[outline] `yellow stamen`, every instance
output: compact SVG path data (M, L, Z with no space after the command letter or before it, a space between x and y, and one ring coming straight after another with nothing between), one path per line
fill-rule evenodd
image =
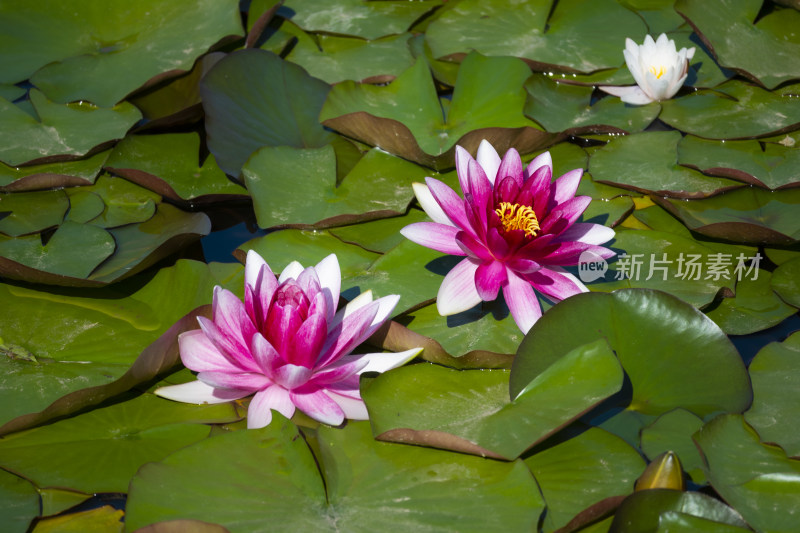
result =
M531 207L518 204L512 204L508 202L501 202L499 206L495 211L500 218L504 231L517 230L523 230L528 237L534 237L540 229L539 223L534 211Z
M654 74L657 79L659 79L664 75L666 71L664 67L663 66L659 66L657 71L656 66L650 66L649 71L653 74Z

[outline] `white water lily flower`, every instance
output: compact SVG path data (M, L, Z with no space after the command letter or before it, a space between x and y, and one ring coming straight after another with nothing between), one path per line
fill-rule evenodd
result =
M675 42L662 33L655 41L650 35L646 36L643 45L638 45L630 38L626 39L626 48L623 52L627 65L637 84L636 86L601 86L600 89L610 94L620 97L623 102L634 105L642 105L671 98L682 86L687 77L689 62L695 53L695 48L677 50Z

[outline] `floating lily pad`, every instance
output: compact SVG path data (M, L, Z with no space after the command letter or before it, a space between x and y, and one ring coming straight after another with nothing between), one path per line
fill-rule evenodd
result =
M82 160L51 163L22 167L11 167L0 162L0 190L13 191L23 191L93 184L111 151L103 151Z
M529 457L525 459L539 485L547 505L547 512L543 524L543 531L553 531L566 525L574 516L588 507L607 498L632 493L634 482L641 474L645 467L645 463L637 451L620 438L598 428L591 428L579 435Z
M43 163L55 156L84 156L92 149L124 136L125 132L141 118L141 113L131 104L124 102L111 108L99 108L86 102L60 104L49 101L39 90L30 90L30 101L38 118L32 116L7 100L0 98L0 118L4 126L0 131L0 160L9 165L14 166L34 161Z
M654 103L643 106L628 106L618 98L609 97L603 98L592 104L593 87L588 87L566 83L559 83L544 75L536 74L529 78L525 85L528 95L524 113L550 132L563 132L576 135L588 132L596 133L603 132L637 132L642 130L654 121L660 111L659 103Z
M302 226L315 225L319 227L334 226L404 213L413 198L412 182L421 181L429 172L424 168L376 149L371 150L358 162L341 183L337 184L336 175L337 160L333 146L319 148L265 147L256 152L244 166L243 173L247 187L251 194L259 226L266 228L277 226ZM298 194L298 187L304 192Z
M679 218L692 230L716 239L721 239L750 244L790 245L800 240L800 219L795 215L800 203L800 189L789 189L778 191L769 191L759 188L745 187L710 198L685 201L655 197L654 200Z
M0 235L0 255L6 259L36 270L67 277L82 279L88 277L98 265L114 253L116 246L115 240L109 232L94 225L65 221L53 234L51 238L44 245L39 234L14 238L4 238ZM14 272L3 272L9 277L18 279Z
M782 96L738 80L731 80L713 89L704 89L680 98L675 98L661 102L662 111L659 117L662 121L683 132L710 139L744 139L776 134L796 129L800 119L800 109L793 96L787 95Z
M706 474L714 489L757 531L791 532L797 528L797 502L800 497L800 461L789 459L778 447L761 444L757 433L747 425L741 415L725 414L717 417L709 423L694 437L707 463Z
M450 105L439 102L428 64L423 57L386 87L379 87L347 81L333 87L319 117L323 124L344 134L409 160L437 168L453 167L455 145L459 144L474 152L482 139L487 138L501 154L513 145L523 154L551 143L554 136L544 132L522 114L526 94L521 85L530 74L529 68L520 60L471 54L462 62Z
M346 243L356 244L370 251L384 254L407 240L398 232L404 227L412 223L429 220L425 212L420 209L409 209L407 214L402 216L379 219L352 225L333 228L329 232ZM422 251L418 247L416 251Z
M686 473L690 476L692 481L698 484L705 484L705 476L702 469L703 463L702 458L691 437L696 432L703 426L703 420L694 414L683 409L676 409L661 415L658 419L641 430L641 450L652 460L665 452L672 451L677 455Z
M509 399L507 386L509 373L505 371L463 371L428 365L413 365L394 370L378 377L362 392L368 407L373 430L378 439L420 444L498 458L513 459L621 388L623 375L617 361L603 340L575 349L528 384L521 393ZM425 390L426 394L420 395L418 390Z
M0 469L0 519L8 533L26 533L33 519L39 515L39 496L35 488L29 481Z
M737 335L744 335L767 329L778 324L797 312L796 308L786 304L771 289L771 273L763 270L759 271L753 268L751 276L742 278L736 282L735 296L731 298L723 298L719 305L706 313L713 320L728 334Z
M6 213L0 220L0 232L11 237L40 232L45 229L57 226L63 221L64 216L69 208L69 200L63 190L0 194L0 213Z
M310 36L297 30L298 40L286 57L289 61L296 63L306 69L310 75L332 84L347 80L373 82L385 82L390 81L413 64L414 60L408 45L411 34L403 33L368 41L357 38L350 38L328 35ZM282 27L292 23L285 21Z
M561 357L580 346L604 337L615 352L632 385L632 396L627 408L648 415L659 415L679 406L702 417L719 410L741 412L749 405L752 393L746 370L737 351L725 334L707 317L690 305L662 292L639 289L627 289L608 294L587 293L574 296L556 305L536 323L521 344L512 368L510 387L512 398L520 393L528 383Z
M330 143L335 137L318 123L318 116L330 88L325 82L309 76L302 68L271 53L256 49L236 51L218 62L202 80L200 90L206 117L207 145L222 170L237 177L243 165L256 150L264 146L290 146L298 148L318 148Z
M795 258L779 266L774 272L772 278L772 288L784 301L796 307L800 307L800 276L800 258Z
M608 533L644 533L650 531L691 531L697 533L744 533L751 530L748 525L736 511L718 500L699 492L683 492L666 489L655 489L636 492L625 500L617 511Z
M101 106L111 106L158 75L168 75L176 70L189 70L195 59L224 37L243 34L237 0L178 1L167 4L152 0L137 2L134 7L124 2L109 3L94 0L75 5L68 5L55 1L30 3L22 1L6 2L0 12L0 34L4 35L0 63L0 81L17 82L29 78L52 99L62 102L87 100Z
M105 504L104 506L89 510L77 512L55 517L46 518L38 521L34 530L35 533L122 533L124 528L123 518L124 511Z
M526 530L533 529L544 506L533 478L521 462L505 463L423 448L375 442L367 423L351 423L344 429L320 428L315 457L295 426L278 416L264 430L238 431L213 437L172 455L162 462L145 466L133 480L127 506L126 527L132 530L159 521L177 518L190 518L220 524L231 530L254 533L281 523L281 528L322 532L344 530L356 533L380 530L388 523L397 528L417 531L445 529L469 532L479 532L499 529Z
M800 369L797 364L800 359L800 333L795 333L782 343L773 342L761 349L751 363L749 369L754 391L753 405L745 414L745 419L759 434L762 441L780 445L790 457L800 457L800 437L794 429L795 411L800 399Z
M5 436L0 442L0 466L21 473L37 485L69 487L85 492L126 492L131 477L142 464L163 459L171 452L207 437L209 428L202 423L234 421L240 418L230 403L201 406L181 404L146 394L139 398L102 408L45 426Z
M217 164L213 155L208 155L205 161L201 161L200 148L200 138L192 133L181 134L172 134L128 136L115 147L106 163L106 169L175 201L197 200L202 197L211 197L209 200L222 199L226 196L242 197L247 194L241 186L231 182Z
M705 176L701 173L678 164L678 145L682 135L676 130L666 132L647 132L618 137L592 155L589 162L589 169L594 180L644 193L653 192L658 195L682 198L693 198L709 196L728 189L741 186L740 182L732 180Z
M444 12L429 26L426 36L436 58L475 50L486 55L520 57L532 64L537 70L548 70L553 67L572 72L590 72L601 69L619 66L622 61L622 51L626 37L640 38L646 34L645 24L638 16L612 0L597 0L589 3L578 0L559 1L553 8L553 0L540 0L525 2L516 2L512 0L467 0Z
M707 174L734 179L769 189L776 189L800 185L800 178L795 171L800 163L800 150L786 147L775 143L761 143L757 141L736 141L718 142L687 135L680 142L678 148L679 162L683 165L698 169Z
M388 0L376 3L368 0L343 0L334 4L324 0L287 0L278 11L278 15L288 18L306 31L319 32L356 36L371 40L388 35L403 33L419 18L429 11L441 4L441 0L427 0L419 2L394 1Z
M678 0L675 4L675 9L688 20L707 45L713 50L720 64L763 84L770 89L784 82L800 78L800 38L795 31L800 25L800 13L790 10L782 10L768 14L753 24L762 4L762 0ZM730 35L737 35L735 40L730 40Z
M66 190L65 191L69 199L69 210L66 215L65 220L83 224L100 216L106 210L106 205L101 196L90 191L80 188L74 187Z

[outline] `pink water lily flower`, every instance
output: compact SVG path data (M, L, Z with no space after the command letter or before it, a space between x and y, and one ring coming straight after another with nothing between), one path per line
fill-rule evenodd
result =
M414 349L399 353L375 353L351 355L351 351L373 334L389 317L400 296L393 295L373 300L370 291L363 293L337 312L340 291L341 275L337 257L331 254L314 267L304 268L297 262L290 263L277 279L263 258L252 250L247 255L245 271L245 302L219 286L214 288L212 319L197 317L201 329L185 332L179 336L180 355L185 366L198 373L196 381L159 388L156 392L159 396L188 403L219 403L254 395L248 409L247 428L259 428L270 424L273 409L290 419L297 408L319 422L337 426L346 419L368 419L367 411L359 391L359 375L368 371L382 372L401 365L413 358L421 349Z
M476 160L460 146L456 146L456 169L463 197L439 180L426 178L427 185L414 184L415 193L422 207L433 221L414 223L402 229L401 233L414 242L445 253L466 257L447 274L438 292L437 307L440 314L446 316L467 310L481 302L495 300L501 288L507 304L518 327L526 333L542 314L534 289L555 302L588 289L581 282L561 267L577 265L582 252L591 252L592 257L607 259L615 253L601 245L614 237L614 230L598 224L576 222L592 200L587 196L574 197L582 175L582 169L572 170L551 183L552 161L549 152L539 155L524 170L518 152L512 147L501 160L494 148L485 139L479 147Z

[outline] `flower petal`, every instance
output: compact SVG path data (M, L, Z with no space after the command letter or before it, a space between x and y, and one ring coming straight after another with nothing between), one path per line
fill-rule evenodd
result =
M252 391L244 390L216 388L198 380L185 383L157 388L154 392L157 396L176 401L195 404L212 404L223 403L245 397L252 393Z
M273 294L278 285L276 277L264 259L254 250L249 250L245 265L245 306L247 314L252 318L257 329L263 326Z
M469 192L470 188L468 177L468 168L470 161L474 161L474 160L467 150L459 145L456 145L455 152L455 164L460 187L463 193ZM426 178L426 183L427 181L429 178Z
M246 352L251 337L257 331L254 323L246 311L244 303L235 295L231 292L218 286L214 287L212 311L213 321L220 334L235 346L238 352Z
M247 420L247 425L248 429L255 429L267 426L272 421L272 410L277 411L287 418L291 418L294 414L295 410L295 406L292 402L288 391L277 385L274 385L255 394L248 407Z
M549 151L541 154L536 157L530 162L526 168L525 173L526 180L533 176L536 171L542 167L546 167L550 169L550 173L552 174L552 157ZM548 179L549 182L549 176Z
M343 409L332 398L322 391L318 391L310 394L299 394L290 392L290 397L293 404L307 415L312 418L322 423L334 426L338 426L344 421L345 415Z
M570 296L584 292L588 292L588 288L581 282L571 274L558 266L542 268L542 269L525 277L533 286L537 290L541 292L550 299L556 302L560 301Z
M199 380L213 387L229 389L249 390L251 393L271 385L272 381L263 374L259 373L245 372L234 373L218 372L200 372L197 376Z
M516 324L523 333L527 333L533 325L542 315L542 311L535 293L529 282L512 272L508 272L508 284L502 288L505 300Z
M442 182L433 178L426 178L426 182L430 191L447 216L453 224L467 231L474 232L469 222L465 212L465 204L463 199L454 191L448 186Z
M436 305L440 315L447 316L468 310L482 301L475 285L475 275L478 265L469 259L465 259L460 262L446 275L438 292Z
M184 366L196 372L209 371L239 372L243 369L228 358L206 335L202 330L192 330L180 334L178 338L180 355Z
M331 254L319 262L315 267L319 280L322 292L325 296L327 307L326 320L330 321L335 313L338 305L341 287L341 271L337 256L335 254Z
M517 184L520 188L524 183L522 164L520 156L516 149L510 148L504 156L497 172L497 179L502 179L510 176Z
M492 301L497 298L500 287L507 282L506 266L501 262L495 261L486 263L482 263L477 267L475 277L475 285L478 293L483 301Z
M488 179L492 184L496 183L497 176L501 161L501 160L497 152L491 144L485 138L480 144L477 151L476 158L478 163L483 169Z
M656 101L648 95L638 86L600 86L599 88L603 91L609 94L620 97L623 102L633 105L644 105Z
M559 240L564 241L576 241L585 243L598 245L603 244L613 239L615 235L615 231L609 227L598 224L577 222L559 235Z
M321 369L334 362L342 356L346 355L366 338L373 320L380 309L381 304L376 301L354 311L351 315L346 315L341 322L334 330L330 331L326 341L322 348L321 354L314 369Z
M263 373L272 379L275 371L278 367L286 363L286 362L276 349L272 345L261 333L256 333L251 342L251 352L256 362Z
M319 355L328 333L328 329L327 322L322 314L314 314L307 318L296 332L291 342L287 343L285 352L287 362L296 365L312 368L316 365Z
M288 279L296 279L303 272L304 268L300 263L296 261L292 261L284 268L280 275L278 279L279 285Z
M201 327L202 332L224 357L234 366L240 370L251 371L258 371L258 368L252 357L248 346L242 345L239 340L223 333L214 321L209 320L205 317L199 316L198 321ZM190 369L194 370L196 369L187 365ZM198 369L195 371L202 371Z
M540 221L542 234L559 234L567 230L581 215L586 209L591 201L591 197L585 196L578 196L556 206L548 213L544 220Z
M583 173L583 169L578 168L570 171L564 174L552 183L551 188L553 200L555 204L560 204L569 200L574 197L580 183Z
M368 413L364 400L353 398L328 390L322 391L331 398L342 410L346 419L357 420L368 420Z
M447 216L431 193L427 185L416 182L411 184L416 197L422 208L433 221L442 224L449 225L453 225L453 223Z
M370 372L376 372L381 373L396 368L405 364L415 358L422 350L422 348L415 348L400 352L396 352L370 353L351 357L359 357L362 361L366 361L366 366L357 372L359 374Z
M412 241L423 246L451 255L465 255L456 242L456 236L461 230L451 224L447 225L431 222L417 222L404 227L399 231L403 236Z
M276 369L275 378L276 383L280 385L287 390L291 390L305 384L313 376L313 370L307 367L291 364L287 364Z

